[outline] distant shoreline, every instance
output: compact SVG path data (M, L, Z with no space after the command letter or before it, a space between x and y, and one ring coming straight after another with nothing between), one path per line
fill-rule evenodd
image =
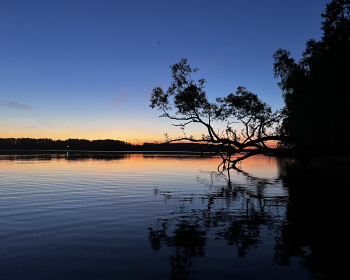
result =
M175 152L179 152L198 153L198 151L176 151L168 150L170 151L156 150L152 151L144 150L132 150L128 151L120 150L78 150L80 149L74 150L63 150L65 149L59 150L44 150L40 149L36 150L28 149L30 150L24 150L20 149L18 150L0 150L0 153L16 153L20 152L27 153L61 153L72 152L93 153L156 153L171 152L169 153Z
M28 154L62 154L66 155L68 153L67 152L72 155L81 154L136 154L189 154L193 155L208 154L212 154L214 153L207 152L201 153L203 152L197 151L171 151L173 150L165 151L161 151L163 150L157 151L158 150L153 151L143 150L145 151L140 150L134 151L111 151L89 150L0 150L0 155L4 155L23 154L23 155Z

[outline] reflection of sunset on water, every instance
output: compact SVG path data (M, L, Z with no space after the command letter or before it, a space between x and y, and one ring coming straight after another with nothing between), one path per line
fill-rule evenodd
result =
M183 166L186 166L186 170L193 172L200 169L205 170L217 171L217 167L221 162L220 156L204 157L196 155L172 155L160 154L156 155L148 154L121 154L115 153L117 158L111 158L107 160L98 159L91 157L83 158L79 157L75 159L73 154L67 159L65 155L59 155L53 156L49 159L39 155L37 159L35 156L12 156L16 159L28 159L21 161L20 165L30 169L30 166L41 166L53 170L65 170L68 172L72 170L84 172L84 170L89 170L92 166L95 172L103 171L107 175L114 172L134 174L141 173L146 173L148 174L157 173L161 171L175 173L181 170L183 173ZM245 172L251 173L253 175L272 178L276 177L277 171L276 158L259 155L244 160L239 166L243 168ZM3 166L3 170L19 167L19 163L15 161L5 161L8 163ZM234 175L234 169L230 172ZM3 160L0 155L0 162ZM80 164L83 160L84 164ZM119 163L123 160L123 164Z

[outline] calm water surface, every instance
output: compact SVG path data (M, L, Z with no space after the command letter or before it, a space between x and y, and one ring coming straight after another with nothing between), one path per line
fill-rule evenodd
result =
M324 216L315 222L314 215L305 213L306 206L298 200L293 202L293 196L298 190L288 178L284 162L273 157L259 156L246 160L242 166L243 172L231 171L229 182L227 174L219 174L216 170L219 158L204 159L193 156L158 156L142 154L130 155L125 154L111 159L68 157L57 155L0 156L0 279L303 279L326 278L327 274L340 269L332 264L322 272L323 263L330 264L322 252L315 256L319 247L318 238L310 238L321 231L320 243L327 247L328 240L324 240ZM328 248L326 254L336 254ZM309 220L314 224L308 230ZM317 228L322 223L323 229Z

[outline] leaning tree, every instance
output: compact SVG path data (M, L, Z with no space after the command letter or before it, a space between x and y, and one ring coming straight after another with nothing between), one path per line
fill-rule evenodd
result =
M274 153L278 150L270 145L271 141L277 141L288 140L289 137L280 136L278 132L278 125L284 115L279 111L273 112L270 106L259 99L257 95L249 91L244 87L238 87L236 93L231 93L225 97L221 98L216 98L216 102L210 102L207 97L205 90L205 79L193 80L190 74L198 72L197 68L193 68L187 63L187 59L181 59L181 61L171 66L172 76L171 84L166 92L160 87L154 87L150 101L150 107L159 109L162 113L159 117L165 117L175 121L174 126L179 127L182 131L182 135L176 138L171 138L166 133L166 142L187 141L203 143L207 143L209 148L215 147L222 159L222 163L218 166L224 169L232 167L235 168L237 163L251 156L258 154ZM195 137L186 133L186 128L192 124L199 124L203 126L205 132L199 137Z

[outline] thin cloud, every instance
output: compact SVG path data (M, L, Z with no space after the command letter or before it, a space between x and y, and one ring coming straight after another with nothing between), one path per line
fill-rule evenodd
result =
M41 125L50 129L52 129L56 127L50 123L49 123L45 121L40 121L40 123Z
M10 101L5 101L1 104L5 107L21 111L27 111L32 110L35 108L29 105L23 104L18 102Z
M128 101L129 97L132 93L133 88L131 87L125 87L119 90L118 91L116 95L113 99L113 100L112 104L115 105L113 106L119 109L122 109L124 104Z
M20 128L27 129L35 129L39 127L37 126L33 126L35 125L31 126L23 126Z

